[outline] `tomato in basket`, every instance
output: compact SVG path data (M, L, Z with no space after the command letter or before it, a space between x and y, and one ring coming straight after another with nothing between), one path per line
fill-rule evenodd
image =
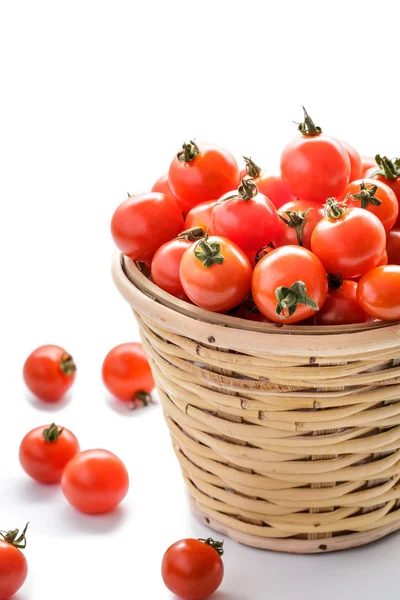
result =
M295 198L283 181L281 175L267 171L263 171L250 157L244 157L246 167L241 172L241 179L246 176L251 177L254 181L258 188L259 192L268 197L277 209L288 202L295 200Z

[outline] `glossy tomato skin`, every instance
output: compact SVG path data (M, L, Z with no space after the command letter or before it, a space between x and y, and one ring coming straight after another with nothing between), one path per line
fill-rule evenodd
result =
M349 279L359 277L377 265L380 261L385 250L386 238L384 227L378 218L369 211L358 208L348 208L341 217L334 219L326 216L318 223L314 229L311 240L312 252L320 259L328 273L335 274L340 273L344 279Z
M127 494L129 486L129 477L125 465L117 456L110 452L101 449L85 450L78 454L68 463L63 473L61 482L63 493L70 504L79 511L86 514L99 514L109 512L117 507Z
M202 228L205 234L208 230L209 236L214 235L214 232L212 222L212 215L213 209L216 203L215 199L210 201L203 202L193 207L188 213L186 217L185 224L186 229L192 228L197 226Z
M65 351L62 347L55 345L45 345L38 348L29 355L25 362L23 369L23 376L27 386L33 394L43 401L50 403L58 402L71 387L75 379L76 367L70 354Z
M248 258L241 249L229 240L216 236L211 236L208 242L220 244L220 252L224 258L223 264L217 264L207 267L195 256L194 249L196 244L187 250L182 258L180 266L180 277L182 285L187 295L193 303L202 308L217 312L224 312L238 306L249 295L251 284L252 268Z
M303 229L303 247L311 250L311 235L316 225L324 216L324 211L322 205L314 202L299 200L295 200L282 206L277 212L287 219L286 211L303 212L308 211L306 217L306 222ZM276 237L275 238L275 246L278 247L286 245L299 245L298 238L295 227L292 227L286 224L280 219Z
M361 162L362 170L361 177L369 176L371 176L366 173L370 171L370 169L374 168L375 172L378 168L378 166L374 157L368 156L362 156L361 158Z
M344 140L340 140L340 142L344 147L349 157L350 163L350 174L349 181L351 182L358 179L362 176L363 171L363 167L362 160L359 154L356 149Z
M377 216L382 223L386 232L392 228L398 218L399 208L398 201L395 194L391 188L381 181L377 179L370 179L367 178L354 181L348 184L341 196L339 200L344 200L347 196L346 203L348 207L361 208L361 201L353 197L354 194L359 194L363 185L369 190L373 187L378 187L375 197L382 201L379 206L369 203L365 209ZM348 193L351 195L347 197Z
M156 253L153 258L151 270L153 282L159 287L170 294L182 300L187 300L187 296L182 286L179 275L179 270L181 259L187 248L191 246L193 242L183 239L175 239L161 246Z
M275 291L282 286L290 288L296 281L302 281L306 286L308 296L321 308L325 301L328 290L327 276L324 268L319 259L308 250L297 246L284 246L271 252L259 261L254 270L252 282L252 294L256 305L259 311L272 321L284 324L296 323L310 317L315 313L314 309L303 304L298 305L294 314L287 318L280 318L276 313L277 302Z
M311 318L313 323L317 325L341 325L370 322L375 319L362 309L357 300L357 283L350 280L344 280L342 285L338 289L329 291L325 302L322 308Z
M156 192L161 193L173 199L178 205L183 213L186 214L189 209L181 200L176 197L171 188L169 184L168 177L168 173L165 173L156 181L151 190L152 192Z
M386 248L388 259L388 264L400 265L400 228L393 228L391 231L387 232L387 239Z
M175 156L169 168L168 178L171 189L181 202L189 209L203 202L220 198L223 194L237 187L239 182L239 167L235 158L230 152L215 144L195 141L199 153L191 160L186 162Z
M359 281L357 289L357 298L360 305L365 311L375 318L387 321L400 320L400 265L389 265L376 268L365 274Z
M260 193L264 194L274 205L276 209L280 208L283 204L295 200L295 196L291 193L279 174L261 171L261 175L253 179ZM246 169L243 169L240 176L241 178L247 175Z
M27 434L23 439L20 445L19 454L20 463L27 474L38 482L47 484L60 483L63 471L68 462L79 452L79 444L74 434L66 428L62 428L62 433L53 441L46 441L44 431L49 429L52 425L46 425L34 429Z
M141 344L134 342L121 344L113 348L107 355L104 360L102 368L102 376L104 384L111 394L120 400L126 402L132 402L138 393L143 392L150 394L154 387L154 381L148 360Z
M119 205L115 211L111 223L112 235L116 244L123 254L136 261L149 261L161 245L177 236L184 228L184 221L181 209L173 198L157 192L151 192L130 197Z
M372 168L367 171L364 176L371 179L379 181L390 187L396 196L398 203L400 203L400 177L393 179L388 179L381 174L377 174L378 167L376 164L374 169ZM400 227L400 210L397 219L395 223L395 227Z
M298 136L284 148L281 158L281 169L282 179L290 191L295 197L315 202L323 203L330 197L335 197L339 196L349 181L350 173L350 162L348 154L342 144L333 138L321 134L313 137Z
M0 539L0 600L7 600L15 595L25 582L28 572L28 565L25 557L19 549L12 545L12 544Z
M222 583L224 572L223 562L215 549L199 540L193 539L185 539L175 543L167 550L163 558L161 571L164 583L169 590L184 600L204 600L216 591Z

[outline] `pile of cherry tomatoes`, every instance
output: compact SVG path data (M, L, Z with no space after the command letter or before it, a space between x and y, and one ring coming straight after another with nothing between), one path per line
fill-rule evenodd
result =
M304 109L304 122L299 125L299 133L282 151L279 174L272 174L259 168L254 161L245 156L242 168L230 152L214 144L192 141L183 144L181 151L173 158L168 173L157 180L150 192L131 196L116 208L110 227L116 244L125 255L143 265L153 282L169 294L208 310L224 313L247 319L285 324L336 325L400 319L400 159L361 157L351 145L322 133Z

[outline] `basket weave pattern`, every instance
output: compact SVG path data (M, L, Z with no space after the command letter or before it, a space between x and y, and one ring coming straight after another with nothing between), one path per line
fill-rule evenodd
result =
M240 328L232 327L232 318L207 313L174 300L155 289L129 260L115 266L114 273L118 285L133 307L139 324L143 345L150 361L177 457L196 512L206 523L241 542L258 547L295 552L322 552L359 545L380 537L400 527L400 327L395 325L355 329L343 328L341 334L327 330L325 336L301 326L283 331L271 325L240 323Z

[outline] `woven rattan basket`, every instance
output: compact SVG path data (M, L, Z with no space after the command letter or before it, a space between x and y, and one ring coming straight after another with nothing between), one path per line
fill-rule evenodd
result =
M166 419L196 515L214 529L244 544L272 550L302 553L325 552L366 544L400 528L400 349L400 324L379 323L331 328L278 326L248 321L205 311L166 294L149 281L131 260L118 256L114 264L114 278L120 290L132 307L139 323L143 345L151 364Z

